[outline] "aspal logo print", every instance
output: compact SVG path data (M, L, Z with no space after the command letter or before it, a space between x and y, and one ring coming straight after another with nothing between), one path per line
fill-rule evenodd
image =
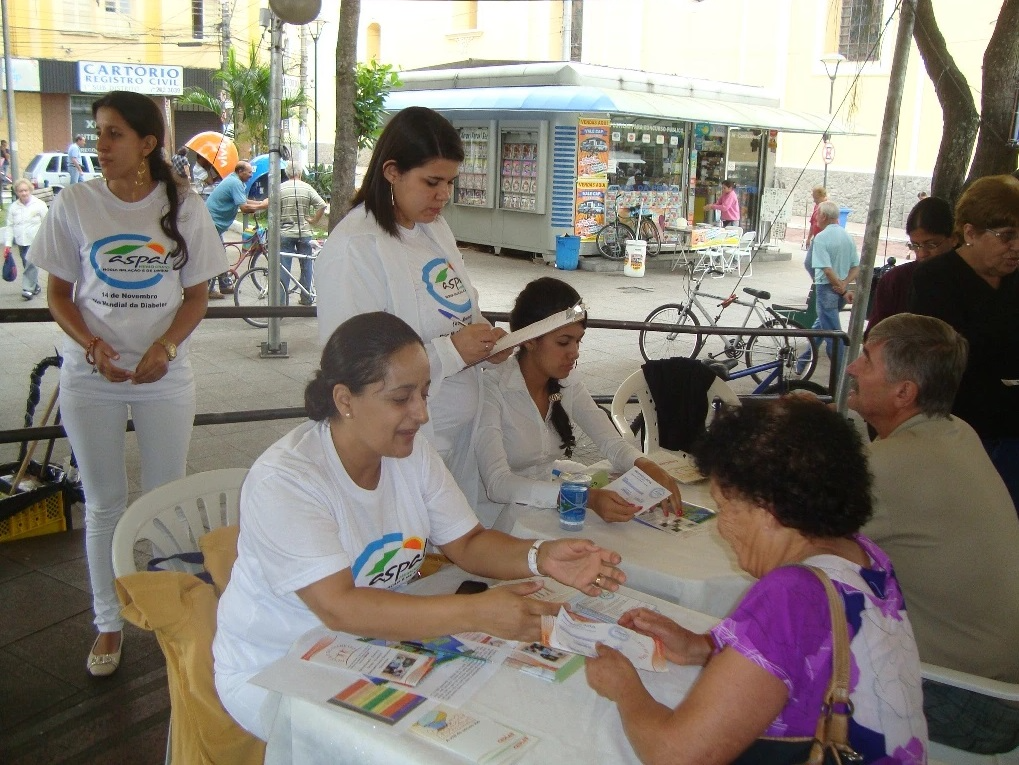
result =
M405 540L401 533L390 533L370 543L352 565L352 573L356 586L396 586L409 579L420 566L424 558L425 540L419 537L410 537Z
M171 269L170 257L163 245L153 241L151 237L134 234L117 234L97 241L93 244L90 254L90 262L100 280L119 289L136 290L150 288L159 282Z
M456 273L448 262L442 258L437 258L428 262L424 267L422 273L422 279L428 292L442 305L454 311L462 313L468 312L471 308L471 301L463 281Z

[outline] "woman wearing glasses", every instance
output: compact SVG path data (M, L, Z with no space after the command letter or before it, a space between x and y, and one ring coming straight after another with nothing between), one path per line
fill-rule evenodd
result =
M906 246L915 254L916 260L897 266L883 275L877 285L868 317L868 328L874 326L883 319L895 314L905 312L908 304L913 277L919 264L931 258L951 251L956 248L958 241L954 233L954 216L950 204L944 200L936 197L925 197L913 207L906 221L906 231L909 241Z
M1019 332L1019 223L1019 179L1006 175L983 177L969 186L956 205L954 230L959 242L958 248L923 263L915 271L908 307L909 312L934 316L949 323L970 342L969 363L957 393L952 413L969 423L977 432L1015 502L1019 506Z

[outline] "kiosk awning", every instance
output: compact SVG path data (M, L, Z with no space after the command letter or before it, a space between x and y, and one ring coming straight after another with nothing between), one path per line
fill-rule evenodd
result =
M652 119L700 122L736 127L771 129L792 133L849 135L858 133L836 120L828 131L829 116L789 111L778 107L688 96L647 93L620 90L612 91L590 86L551 86L459 88L427 90L402 90L388 93L385 109L393 112L414 105L424 106L443 112L471 113L475 116L493 112L526 112L537 113L560 112L601 113L633 116Z

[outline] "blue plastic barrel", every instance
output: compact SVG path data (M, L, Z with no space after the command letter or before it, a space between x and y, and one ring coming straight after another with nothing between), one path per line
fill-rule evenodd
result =
M844 228L846 227L848 219L849 214L852 212L852 208L841 207L839 211L839 225Z
M556 260L555 264L556 268L563 270L577 270L579 263L580 243L581 241L579 236L569 235L556 236Z

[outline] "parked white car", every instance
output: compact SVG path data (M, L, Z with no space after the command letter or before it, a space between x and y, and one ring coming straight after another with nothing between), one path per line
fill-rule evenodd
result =
M35 156L26 168L25 175L33 184L37 188L51 187L56 194L70 183L70 177L68 155L63 152L45 152ZM96 154L82 151L83 181L92 179L101 176L101 169Z

